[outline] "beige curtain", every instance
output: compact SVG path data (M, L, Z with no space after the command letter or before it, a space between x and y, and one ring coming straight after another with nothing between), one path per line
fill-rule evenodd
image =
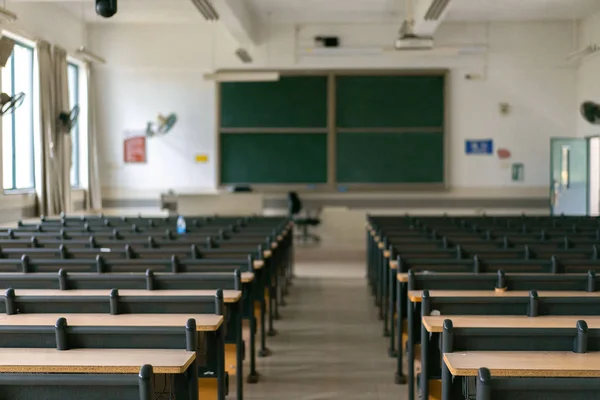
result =
M41 215L55 215L61 212L63 208L63 201L60 164L57 157L57 114L55 104L55 77L53 71L53 64L50 43L40 40L37 44L37 53L39 80L40 123L41 141L41 157L42 161L41 170L42 181L38 187L40 211Z
M58 46L54 46L53 53L55 84L55 104L57 109L55 114L56 128L56 155L58 170L60 177L59 185L61 194L60 211L67 213L71 212L72 208L71 199L71 191L70 172L72 160L72 140L70 131L65 131L59 121L59 114L62 112L70 112L69 92L68 81L68 69L67 52Z
M88 129L88 194L86 197L86 205L88 210L93 210L100 211L102 207L101 184L100 186L99 169L96 120L96 105L95 88L93 72L93 66L87 63L87 71L88 119L87 123Z

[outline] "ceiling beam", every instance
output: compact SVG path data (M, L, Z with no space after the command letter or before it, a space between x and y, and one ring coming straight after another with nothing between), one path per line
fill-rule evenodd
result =
M219 14L220 20L231 35L239 44L242 47L250 45L254 46L258 44L258 31L256 19L247 5L247 1L233 0L211 0Z
M444 21L453 2L452 0L414 0L414 22L413 31L416 35L426 37L433 37L437 29Z

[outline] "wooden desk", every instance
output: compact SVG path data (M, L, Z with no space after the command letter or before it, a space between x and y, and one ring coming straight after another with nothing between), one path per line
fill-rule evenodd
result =
M511 352L497 351L489 352L484 351L480 352L444 353L444 361L453 376L477 376L479 368L488 368L493 376L512 377L600 377L600 352L595 352L580 354L569 352L531 352L519 351Z
M578 320L585 320L589 329L600 329L600 316L540 316L533 318L525 316L460 316L453 315L449 316L428 316L422 317L423 325L428 332L433 333L439 333L443 332L443 321L447 319L451 320L454 328L557 328L572 328L574 329Z
M253 281L254 279L254 273L250 272L243 272L241 275L241 282L244 283L249 283Z
M126 374L137 374L143 364L151 364L155 373L172 374L181 374L185 372L195 359L196 353L183 350L115 349L79 349L64 351L40 348L31 349L23 348L0 348L0 372L7 373L103 373Z
M429 315L430 311L437 310L443 314L453 314L444 311L441 303L450 304L456 311L459 303L462 308L454 314L463 314L486 315L486 298L491 303L501 303L506 306L501 313L496 310L491 314L499 313L506 315L529 315L538 319L537 308L532 315L522 310L527 307L526 303L531 299L529 291L495 291L491 290L483 291L432 290L428 291L431 299L430 304L431 308L425 311L421 305L421 312L425 315ZM407 354L409 389L409 399L411 390L410 383L414 377L415 339L417 333L415 325L420 325L421 343L421 361L423 371L427 368L429 355L430 340L427 335L427 331L421 320L421 314L417 315L414 307L408 307L407 314L407 323L408 337ZM583 314L591 315L590 308L595 309L597 301L600 297L600 293L594 292L572 291L538 291L538 301L542 303L544 298L575 298L579 299L577 309ZM408 291L408 296L411 302L416 303L421 302L423 291L419 290ZM507 312L506 308L514 307L519 303L522 311L516 312ZM589 303L584 311L579 309L580 303ZM398 334L399 343L401 343L402 328L400 326ZM422 395L427 399L428 393L425 385ZM454 316L445 315L449 320ZM436 298L440 299L436 304ZM519 299L515 301L510 298ZM574 321L572 327L576 326ZM587 297L588 301L584 301Z
M432 290L434 291L429 291L430 297L529 297L529 291L484 291L474 290L470 291L444 290ZM571 291L537 291L539 298L546 297L595 297L600 298L600 292ZM411 302L421 302L422 298L422 290L412 290L407 293Z
M43 289L17 289L14 294L17 296L108 296L110 295L110 290L100 289L65 290ZM118 291L119 296L150 296L154 297L169 296L173 297L180 296L214 296L217 290L139 290L123 289ZM242 295L241 291L229 290L225 290L223 293L225 303L237 303L240 299Z
M160 327L185 326L187 320L193 318L196 322L196 330L200 332L214 332L223 324L224 320L223 316L203 314L124 314L118 315L96 314L70 314L30 314L0 315L0 325L18 326L22 325L53 326L60 317L66 318L68 326L115 326L138 327Z

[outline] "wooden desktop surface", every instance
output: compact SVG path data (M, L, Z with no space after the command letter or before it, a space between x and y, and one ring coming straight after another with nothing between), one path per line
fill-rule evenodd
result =
M183 350L120 349L79 349L60 351L54 349L36 348L32 349L24 348L0 348L0 373L92 373L137 374L144 364L152 364L154 373L173 374L183 374L196 358L196 353Z
M248 283L253 281L255 276L256 275L252 272L245 272L241 273L241 281L244 283ZM4 273L2 274L21 276L25 275L26 274L20 273ZM81 273L77 275L89 276L94 275L99 275L96 273ZM156 276L167 275L172 275L172 273L155 273L154 275ZM130 273L113 273L116 275L123 275L130 276L134 274ZM182 275L186 273L184 273L179 274Z
M595 352L580 354L569 352L548 352L540 351L536 352L516 351L475 351L471 352L444 353L444 360L453 376L477 376L479 368L485 367L489 369L492 376L515 377L600 377L600 352Z
M193 318L196 322L196 330L204 332L212 332L217 330L222 324L224 320L223 316L210 314L123 314L119 315L101 314L50 314L28 314L0 315L0 326L20 326L24 325L37 326L54 326L58 318L62 317L66 318L68 326L107 326L130 327L184 327L188 319Z
M18 296L98 296L104 296L108 297L111 291L107 289L90 289L68 290L44 289L15 289L15 295ZM118 291L119 296L142 296L155 297L170 296L174 297L181 296L215 296L217 290L139 290L123 289ZM223 290L224 303L234 303L239 301L242 295L241 291L229 290Z
M475 316L471 315L465 316L449 315L447 316L426 316L422 318L423 324L428 332L438 333L443 331L443 321L447 319L451 320L454 328L569 328L576 329L576 322L579 320L585 320L589 329L600 329L600 316L538 316L534 318L525 316Z
M416 275L423 275L432 274L438 277L443 277L444 275L461 276L459 275L469 276L473 276L473 273L467 272L426 272L422 271L415 274ZM408 273L398 273L397 276L398 281L403 282L409 282ZM497 273L478 273L477 276L491 276L498 277ZM556 276L556 274L536 273L532 273L527 275L543 276L548 275ZM559 274L562 276L581 276L584 274ZM508 273L507 276L511 276ZM522 275L520 274L514 274L517 275Z
M430 297L529 297L529 291L519 291L471 290L429 290ZM600 292L570 291L537 291L538 297L589 297L600 298ZM408 292L408 294L411 302L421 302L422 298L422 290L412 290Z

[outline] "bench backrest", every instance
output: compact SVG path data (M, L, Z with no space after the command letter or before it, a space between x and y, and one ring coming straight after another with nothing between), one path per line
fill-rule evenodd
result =
M408 290L485 290L504 289L514 291L534 290L557 291L585 291L592 292L600 288L600 279L593 270L585 274L507 274L501 270L496 273L472 273L416 273L411 269L408 273Z
M0 259L0 272L20 272L24 273L41 272L57 272L62 269L68 272L96 272L100 273L111 272L144 272L149 269L158 272L170 272L174 273L185 272L233 272L238 269L247 272L253 272L254 258L250 255L233 259L180 259L175 256L164 259L106 259L100 255L94 258L80 259L34 259L28 256L24 256L20 259Z
M231 273L155 273L151 270L141 273L124 274L120 273L69 273L61 269L58 273L38 273L32 274L10 273L0 273L0 289L58 289L62 290L85 289L127 289L150 290L207 290L219 288L223 290L241 290L241 274L238 269Z
M37 374L15 373L0 375L0 388L3 398L12 399L31 399L62 400L74 398L99 399L104 398L116 400L155 400L154 375L151 365L143 365L138 373L130 374L104 374L100 373L82 374Z
M421 304L421 316L428 316L435 310L442 315L526 315L532 317L543 315L598 315L600 308L600 297L539 297L536 290L532 290L527 297L500 296L486 297L451 296L447 297L430 296L427 290L422 293Z
M125 314L209 314L224 315L224 308L223 291L218 289L215 296L156 296L150 295L120 296L118 289L111 289L109 296L93 295L68 295L68 291L64 296L40 295L23 295L16 296L14 289L8 288L0 298L0 314L65 313L102 313L114 315Z

